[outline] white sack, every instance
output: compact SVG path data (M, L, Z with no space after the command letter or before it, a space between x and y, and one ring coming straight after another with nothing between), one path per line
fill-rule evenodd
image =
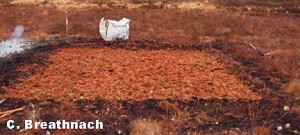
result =
M130 20L126 18L124 18L119 21L109 20L102 18L99 25L99 31L102 38L106 41L111 41L116 39L120 39L127 40L129 36L129 26Z

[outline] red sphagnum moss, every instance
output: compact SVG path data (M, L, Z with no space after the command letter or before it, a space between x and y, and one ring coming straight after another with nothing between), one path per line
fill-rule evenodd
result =
M190 99L191 97L206 98L247 99L257 99L261 97L258 94L251 91L250 88L242 84L238 78L228 72L224 65L216 61L216 57L205 52L195 51L171 50L141 50L135 51L123 49L99 48L86 48L65 48L61 49L55 54L50 57L50 64L45 70L41 71L37 74L23 80L23 82L10 87L5 96L8 97L14 97L26 99L45 99L49 98L68 99L76 99L80 98L90 99L99 98L124 100L129 99L142 100L151 98L158 99L164 99L168 98L175 99Z

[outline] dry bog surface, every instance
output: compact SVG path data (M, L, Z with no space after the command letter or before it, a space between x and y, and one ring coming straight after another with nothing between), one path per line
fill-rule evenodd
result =
M16 25L21 24L26 28L23 37L37 40L46 45L37 47L19 54L15 54L8 58L0 58L0 100L7 99L0 106L0 112L26 106L25 110L14 113L0 119L0 133L7 134L151 134L295 134L300 131L300 104L299 100L300 54L300 3L296 0L268 0L264 1L254 0L226 0L222 1L210 0L174 0L128 0L124 1L112 0L99 1L95 0L2 0L0 4L0 40L6 40L12 36L12 31ZM98 119L104 122L104 130L10 130L5 127L7 119L14 119L18 123L22 123L24 119L29 119L45 121L67 120L72 121L92 121ZM98 30L99 21L102 17L118 20L124 17L131 19L129 41L104 42L100 37ZM65 38L65 19L68 15L70 45L57 39ZM289 111L283 110L284 106L289 106ZM284 127L289 123L291 127ZM282 125L283 129L278 130Z

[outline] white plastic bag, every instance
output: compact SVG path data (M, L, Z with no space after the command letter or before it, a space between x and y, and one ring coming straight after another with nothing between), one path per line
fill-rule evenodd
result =
M106 41L112 41L116 39L120 39L127 40L129 36L129 26L130 20L126 18L124 18L119 21L109 20L102 18L99 25L99 31L102 38Z

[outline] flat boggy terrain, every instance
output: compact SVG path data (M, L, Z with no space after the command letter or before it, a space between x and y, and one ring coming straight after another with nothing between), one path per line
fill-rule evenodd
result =
M59 45L53 44L37 47L30 51L15 55L8 59L0 59L5 66L2 69L7 71L1 91L1 98L8 99L2 105L4 110L14 109L29 104L25 111L9 117L19 123L28 118L36 120L49 121L54 121L62 119L71 121L75 119L81 121L94 120L98 119L104 122L104 130L83 130L79 131L63 130L34 130L22 131L22 133L33 133L42 134L48 132L56 134L72 134L73 132L83 134L116 134L120 131L125 134L131 133L130 123L138 119L153 120L158 121L165 132L185 134L190 133L233 133L242 134L251 133L253 124L272 126L274 122L281 125L290 122L295 124L299 123L297 107L291 107L291 112L283 111L283 106L291 106L292 102L283 94L274 90L281 79L264 73L255 68L251 68L252 63L236 60L219 49L220 43L187 46L166 44L151 41L119 42L108 42L87 40L83 42L75 40L68 45L63 44ZM4 133L19 133L19 130L8 131L4 124L0 126ZM283 129L284 133L293 133L297 126L293 126L293 129ZM257 74L266 74L262 77L271 79L264 80ZM255 70L256 74L251 75ZM259 119L255 118L259 115Z

